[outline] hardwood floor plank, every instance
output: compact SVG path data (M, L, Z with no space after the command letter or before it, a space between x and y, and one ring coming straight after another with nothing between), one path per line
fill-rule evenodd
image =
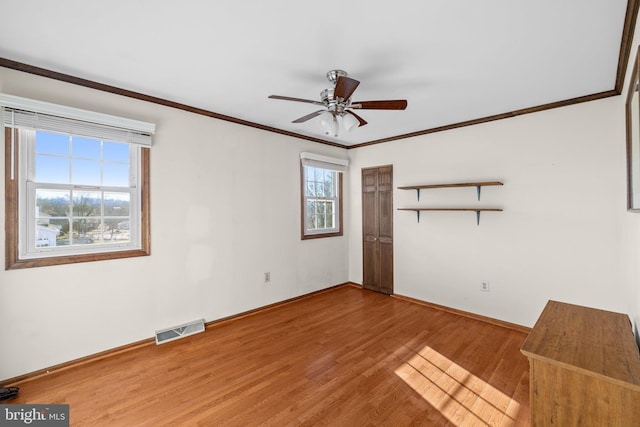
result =
M444 426L474 425L529 426L529 364L519 350L527 333L350 286L343 286L261 312L254 313L235 320L213 324L203 333L158 346L144 346L20 383L21 393L12 403L68 403L72 426L206 426L299 425Z

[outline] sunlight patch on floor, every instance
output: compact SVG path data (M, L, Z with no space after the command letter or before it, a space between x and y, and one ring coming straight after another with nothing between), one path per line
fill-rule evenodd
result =
M396 369L395 373L451 422L458 426L513 426L520 407L519 403L431 348L426 346Z

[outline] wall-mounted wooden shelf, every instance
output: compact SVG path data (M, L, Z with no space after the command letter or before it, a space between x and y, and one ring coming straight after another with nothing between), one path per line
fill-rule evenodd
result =
M480 181L478 182L450 183L440 184L431 184L417 185L398 187L398 189L405 190L416 190L417 194L417 200L420 201L420 191L426 189L450 188L473 187L477 187L477 195L478 201L480 200L481 190L482 186L502 186L504 183L497 181ZM440 208L414 207L412 208L399 208L398 210L412 211L416 212L417 220L419 223L420 219L420 213L424 211L469 211L476 212L477 223L479 226L480 218L480 213L484 211L495 212L499 212L504 209L498 208L482 208L478 207L460 208Z
M481 212L500 212L504 210L500 208L398 208L398 210L409 211L415 211L417 216L417 222L420 222L420 213L423 211L467 211L476 212L477 225L479 225Z
M467 187L476 187L478 200L480 201L481 187L486 186L501 186L504 184L502 182L494 181L487 181L485 182L476 182L460 183L438 184L419 185L398 187L398 189L405 190L416 190L417 194L417 200L420 201L420 191L424 189L450 188Z

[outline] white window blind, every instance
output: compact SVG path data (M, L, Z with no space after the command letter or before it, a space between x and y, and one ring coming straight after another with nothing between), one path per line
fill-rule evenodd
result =
M348 160L335 158L330 157L306 152L302 152L300 155L301 161L303 166L310 166L340 172L345 172L347 169L349 163Z
M155 131L155 124L99 113L4 94L0 94L0 104L3 108L2 119L5 127L50 131L70 134L145 146L151 146L151 137Z

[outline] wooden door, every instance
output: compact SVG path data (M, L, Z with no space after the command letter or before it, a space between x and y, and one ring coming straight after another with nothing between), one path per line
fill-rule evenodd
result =
M392 165L362 169L362 207L363 237L363 288L387 294L393 294L393 169Z

